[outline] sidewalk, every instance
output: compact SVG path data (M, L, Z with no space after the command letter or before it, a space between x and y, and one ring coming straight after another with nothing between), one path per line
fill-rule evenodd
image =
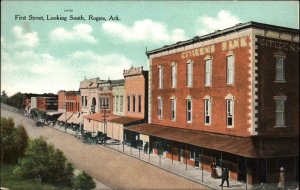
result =
M131 147L125 144L114 145L110 144L106 144L104 145L100 145L114 150L120 152L137 159L172 173L208 187L208 189L210 188L219 190L224 189L233 189L231 190L251 189L264 190L277 189L277 184L272 184L252 185L241 182L235 180L229 179L230 186L228 187L224 183L224 187L220 187L221 179L217 179L211 178L211 173L205 170L201 170L201 164L199 168L196 168L186 164L185 162L180 162L166 158L157 155L152 153L153 154L144 153L144 151L136 148ZM65 129L64 127L55 125L56 126L47 126L53 128L54 128L62 132L76 136L76 134L73 130L69 129ZM300 184L287 184L285 189L295 190Z

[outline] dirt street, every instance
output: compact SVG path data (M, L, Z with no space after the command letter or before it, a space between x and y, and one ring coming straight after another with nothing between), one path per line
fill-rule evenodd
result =
M35 122L32 120L2 108L1 105L1 117L10 117L14 118L16 124L22 124L26 129L28 133L31 137L36 137L43 136L50 143L54 144L55 146L63 151L69 161L75 165L79 170L83 170L90 174L94 178L104 184L113 189L208 189L206 187L153 166L116 151L112 150L101 145L91 145L85 144L80 140L77 139L73 136L49 127L35 127ZM105 186L100 187L97 188L105 188Z

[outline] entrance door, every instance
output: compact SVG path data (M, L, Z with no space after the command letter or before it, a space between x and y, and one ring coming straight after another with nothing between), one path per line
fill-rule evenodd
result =
M181 146L180 148L179 155L179 160L182 164L184 161L184 148L183 150Z
M200 164L199 161L200 163L200 153L198 149L196 149L195 152L195 168L199 168Z
M246 159L243 157L239 157L238 160L238 181L240 181L245 182L246 180Z
M266 177L267 166L266 161L265 159L261 159L258 161L258 165L259 179L259 183L266 183L267 179L266 181L267 178Z

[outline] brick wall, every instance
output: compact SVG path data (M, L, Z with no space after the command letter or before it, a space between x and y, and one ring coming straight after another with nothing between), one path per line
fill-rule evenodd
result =
M299 43L292 43L288 41L261 37L257 37L258 39L257 45L258 47L257 51L258 83L258 131L260 135L277 136L277 137L284 136L299 136L299 47ZM276 104L274 98L274 96L282 95L287 97L285 104L285 121L286 127L275 127L275 112ZM276 60L274 54L281 53L285 55L285 63L284 67L285 75L285 82L279 83L274 82L275 80ZM261 44L261 40L269 40L277 42L289 44L294 44L298 49L294 50L289 48L275 48L274 46L270 45Z
M246 38L248 46L236 48L230 51L235 55L235 72L234 85L230 86L226 84L226 58L229 52L222 49L222 43L215 43L215 52L198 56L191 58L193 62L193 84L192 88L188 88L186 84L186 75L187 71L186 66L187 59L183 59L181 52L158 57L152 59L152 87L152 98L151 117L152 123L176 127L213 132L241 136L249 136L251 124L249 114L251 112L249 100L251 98L249 86L251 85L249 70L250 70L250 46L250 37ZM228 94L232 94L235 98L234 105L234 128L226 128L226 102L225 98ZM204 126L204 97L208 95L212 98L212 119L211 126ZM204 87L205 62L204 58L208 55L212 57L212 87ZM192 101L192 124L186 123L186 97L191 95ZM171 66L172 62L177 63L177 86L175 89L171 88ZM159 121L157 114L157 99L159 95L163 98L163 119ZM158 66L163 64L163 76L164 80L163 89L158 89ZM176 96L176 121L171 121L171 96Z

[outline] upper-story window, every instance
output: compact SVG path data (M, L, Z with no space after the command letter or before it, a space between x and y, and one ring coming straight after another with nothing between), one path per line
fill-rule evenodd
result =
M105 104L106 109L109 109L110 107L110 102L109 97L106 97L106 106Z
M127 96L127 111L130 112L130 96Z
M123 110L123 96L120 96L120 112L124 111Z
M204 124L206 125L210 125L211 123L211 97L207 96L204 99Z
M226 119L227 127L229 128L233 128L234 126L234 97L230 94L225 97L226 101Z
M176 63L172 63L171 68L171 86L172 88L176 88L177 82L177 64Z
M136 110L135 108L136 108L135 104L136 106L136 97L137 96L133 95L133 112L137 111Z
M116 111L116 96L113 96L113 111Z
M231 85L234 84L234 57L233 55L229 55L228 57L227 55L227 84Z
M276 64L275 81L276 82L285 82L285 55L283 54L275 54Z
M187 66L187 87L192 87L193 73L193 63L190 59L187 63L186 68Z
M212 59L210 58L208 59L206 59L205 62L205 86L211 86L212 82Z
M187 123L191 123L192 121L192 100L190 96L189 95L186 99L186 119Z
M138 112L141 113L141 99L142 101L141 95L138 95Z
M157 101L158 99L158 105L157 106L158 110L157 111L158 119L162 120L160 119L162 119L163 111L163 101L161 97L158 97Z
M275 96L274 98L276 102L275 119L275 127L285 127L285 106L286 96Z
M85 96L85 106L87 106L87 96Z
M162 89L163 87L163 66L160 65L158 68L158 73L159 71L158 75L159 73L159 89Z
M119 111L119 96L116 96L116 111Z
M174 121L176 120L176 99L177 98L173 97L171 99L171 120Z
M85 106L84 101L84 96L82 96L82 106Z

